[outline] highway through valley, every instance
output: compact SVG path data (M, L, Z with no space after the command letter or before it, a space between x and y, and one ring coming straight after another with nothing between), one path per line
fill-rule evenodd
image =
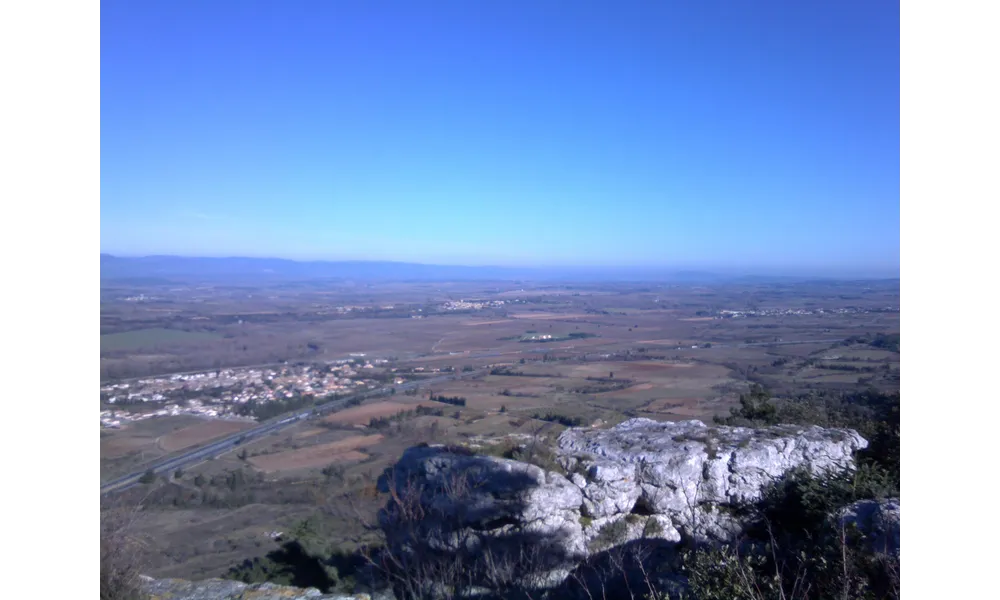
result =
M219 456L246 442L284 429L309 418L344 408L350 401L359 397L368 398L391 395L392 391L401 392L422 386L434 385L443 382L475 377L487 373L488 369L460 373L451 373L427 379L412 381L334 400L278 418L270 420L255 427L220 439L180 454L166 457L145 465L139 470L101 484L101 496L114 492L120 492L139 484L139 479L150 470L157 475L167 474L199 463L209 458ZM507 352L455 353L465 358L483 358L517 354L535 354L564 349L572 349L573 345ZM843 339L775 341L738 344L713 344L712 348L763 346L818 343L837 343Z
M255 427L220 439L178 455L167 457L146 465L140 470L101 484L101 495L125 490L138 484L140 479L146 472L151 471L158 475L165 474L197 464L209 458L221 455L248 441L279 431L306 419L343 408L353 399L360 397L367 398L390 395L393 389L400 392L419 387L475 376L480 372L468 372L464 373L452 373L432 378L412 381L326 402L281 418L277 420L271 420Z

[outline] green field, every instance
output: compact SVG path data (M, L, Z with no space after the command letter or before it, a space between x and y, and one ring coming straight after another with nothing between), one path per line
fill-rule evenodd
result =
M201 343L219 339L218 335L205 332L192 332L180 330L157 328L150 328L124 332L101 335L101 351L127 350L168 345Z

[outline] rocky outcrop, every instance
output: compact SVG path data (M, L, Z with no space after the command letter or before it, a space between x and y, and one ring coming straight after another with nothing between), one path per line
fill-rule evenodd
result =
M869 542L873 551L899 555L900 549L900 501L897 497L881 500L864 500L856 502L844 508L838 515L840 524L857 529Z
M632 419L608 430L568 429L559 438L558 449L568 470L579 476L573 478L584 496L580 513L598 524L632 513L641 516L658 516L660 522L669 525L665 536L679 540L681 536L710 541L728 541L739 531L739 524L730 517L727 509L758 499L768 485L792 469L803 468L816 473L852 466L854 452L867 446L867 442L854 431L814 427L780 426L763 429L709 427L700 421L658 422L647 419Z
M492 558L503 557L511 569L534 578L529 584L546 587L559 583L583 560L610 547L641 538L654 538L670 545L685 538L701 541L731 541L742 527L729 510L742 503L758 499L766 486L792 469L803 468L815 473L851 466L853 453L868 445L855 431L781 425L764 429L710 427L699 421L672 423L633 418L611 429L571 428L560 435L556 451L561 472L502 458L474 454L467 450L437 446L410 448L378 485L392 496L379 518L390 548L399 556L426 556L432 552L460 559L486 551Z
M257 584L247 584L231 580L213 579L193 582L179 579L158 579L144 578L143 589L149 596L149 600L361 600L372 600L368 595L324 594L314 588L298 588L267 583Z
M814 427L780 426L762 429L711 427L699 421L672 423L633 418L611 429L573 428L564 431L545 467L478 453L461 447L427 446L410 448L378 481L389 500L378 516L389 550L381 557L388 584L401 597L477 596L485 591L522 588L556 588L587 576L589 566L614 554L608 551L639 539L669 553L683 540L729 542L739 534L743 525L731 509L758 499L769 484L795 468L817 473L851 466L853 453L868 445L855 431ZM153 600L372 600L368 595L324 594L318 590L216 579L198 582L144 579L143 586ZM899 499L859 501L830 516L835 522L856 530L878 550L899 553ZM391 593L380 592L381 600L391 600Z
M443 562L451 563L488 553L507 579L529 587L546 587L562 580L587 553L579 509L583 501L582 490L560 474L518 461L474 454L459 448L427 446L408 449L391 471L379 480L380 491L389 493L390 499L378 518L388 544L398 556L419 556L425 565L429 556L437 552Z

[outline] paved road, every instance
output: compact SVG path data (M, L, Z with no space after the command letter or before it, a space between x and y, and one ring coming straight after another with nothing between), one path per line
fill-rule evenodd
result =
M351 400L358 397L366 398L389 395L392 389L403 391L421 386L431 385L446 381L472 377L482 372L475 371L465 373L445 375L427 379L413 381L327 402L276 420L269 421L251 429L234 434L179 455L166 458L143 467L141 471L137 471L110 481L101 485L101 495L116 491L122 491L136 485L140 477L149 470L159 475L171 472L203 461L210 457L220 455L247 441L284 429L305 419L342 408Z
M356 396L331 401L276 420L269 421L251 429L237 433L179 455L165 458L153 463L145 465L139 470L112 480L101 485L101 496L116 491L123 491L138 484L138 479L151 469L157 475L169 473L202 462L208 458L220 455L247 441L281 430L310 417L340 409ZM390 394L393 388L398 392L422 386L431 385L447 381L474 377L486 373L488 369L482 369L475 371L451 374L390 386L358 395L366 398ZM542 353L555 348L502 352L498 351L455 355L464 358L482 358L525 353Z
M139 478L149 470L159 475L192 465L231 450L239 444L286 428L302 420L342 408L355 396L331 401L276 420L267 422L249 430L237 433L179 455L162 459L158 462L144 466L142 470L131 473L101 485L101 495L116 491L122 491L138 484ZM357 396L370 397L390 394L393 388L398 392L418 387L454 380L473 377L485 373L485 368L477 371L444 375L428 379L413 381L368 392ZM562 346L503 352L498 351L455 355L465 358L482 358L516 354L536 354L562 349L570 349L574 346ZM735 344L734 347L742 347L841 342L842 338L825 340L805 340ZM713 344L712 348L731 346L724 344Z

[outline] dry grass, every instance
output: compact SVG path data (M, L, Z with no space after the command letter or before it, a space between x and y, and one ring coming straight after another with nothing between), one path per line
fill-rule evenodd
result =
M100 521L100 596L101 600L138 600L146 598L141 589L141 575L145 564L143 560L143 544L134 532L139 513L139 507L128 508L120 506L102 507Z
M430 403L422 403L404 404L399 402L385 401L353 407L335 413L324 418L323 422L334 424L349 425L367 425L374 418L391 416L403 411L414 410L421 404L430 406Z
M156 445L156 440L182 429L203 422L200 418L187 415L172 417L157 417L141 421L130 423L118 430L104 430L100 443L102 459L112 459L143 451L150 452L158 452Z
M329 432L329 430L325 428L313 428L304 431L295 433L294 438L295 440L299 440L311 438L319 435L324 434Z
M368 456L358 450L380 443L384 437L380 434L365 436L353 436L342 440L295 450L254 457L248 461L255 467L266 472L304 469L322 467L334 462L346 462L354 460L362 460Z
M159 441L160 447L167 452L173 452L210 441L214 439L250 428L255 424L249 422L218 420L212 420L186 427L162 437Z
M145 449L150 449L152 439L145 437L132 436L115 432L106 438L101 438L101 459L114 459L124 457L135 452L139 452Z

